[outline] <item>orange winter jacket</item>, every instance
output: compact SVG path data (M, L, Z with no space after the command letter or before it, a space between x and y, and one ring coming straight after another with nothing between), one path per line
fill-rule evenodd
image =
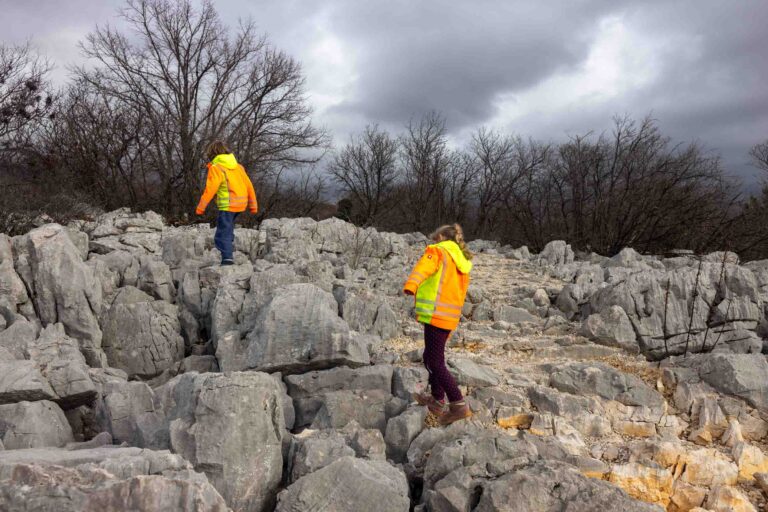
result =
M253 186L244 168L236 160L233 154L222 154L216 156L208 165L207 181L205 189L196 209L197 215L202 215L215 194L218 209L222 211L241 212L248 208L251 213L257 213L258 206Z
M442 329L454 330L458 325L470 280L471 263L465 256L456 242L450 240L430 245L415 266L404 286L404 291L415 294L415 308L417 320L422 323L429 324Z

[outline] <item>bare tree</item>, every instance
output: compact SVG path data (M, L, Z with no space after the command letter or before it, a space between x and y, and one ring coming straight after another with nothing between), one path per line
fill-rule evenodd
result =
M345 195L353 200L354 209L351 220L359 224L366 225L375 222L382 211L389 204L398 174L398 142L386 132L379 129L377 125L368 126L360 136L351 138L347 145L334 155L328 167L328 171L335 181L340 184Z
M448 159L445 173L443 190L444 198L444 214L446 221L460 222L465 226L465 233L470 236L476 236L475 224L466 224L471 218L474 206L474 194L473 189L476 177L477 170L472 159L463 151L453 151Z
M21 46L9 46L0 44L0 148L4 153L4 159L12 158L11 153L16 153L23 149L28 140L28 129L34 127L52 114L54 95L50 92L46 77L51 67L48 62L37 55L29 44Z
M437 112L430 112L417 121L411 120L406 128L406 132L400 139L403 174L403 182L400 192L401 198L400 207L405 228L422 232L445 220L445 177L451 157L451 153L447 145L445 121Z
M752 147L749 154L752 159L755 166L762 170L768 172L768 140L767 140Z
M487 236L495 231L495 223L502 220L498 210L502 205L505 196L515 185L519 175L515 166L515 151L520 142L518 138L501 134L495 131L480 127L473 135L469 145L469 152L476 170L475 179L476 222L473 227L476 234L481 237Z
M327 181L324 176L313 169L305 169L295 172L290 172L286 167L283 170L267 177L262 177L254 184L260 191L259 207L260 211L256 219L260 223L267 215L279 217L308 217L317 218L325 214L328 216L326 198L328 187Z
M199 10L194 8L191 0L130 0L121 15L133 32L130 37L110 26L98 27L81 45L84 55L95 61L96 66L76 68L78 83L110 105L120 102L120 113L128 110L141 126L141 164L154 173L151 179L157 198L168 211L184 211L190 207L201 187L204 177L201 171L204 147L212 138L223 137L231 142L246 168L255 173L273 174L285 166L315 162L322 156L314 150L325 146L327 135L309 122L310 110L304 98L304 83L298 63L257 35L253 23L246 23L234 30L224 26L210 1L203 1Z

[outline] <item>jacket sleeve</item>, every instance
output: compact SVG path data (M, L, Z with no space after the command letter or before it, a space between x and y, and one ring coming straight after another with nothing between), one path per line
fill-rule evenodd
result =
M403 291L415 294L422 282L432 275L438 270L440 261L440 254L439 249L432 247L427 247L426 251L415 265L404 286Z
M204 212L208 204L216 194L223 178L222 174L216 167L209 164L206 183L206 186L198 204L195 212L200 215Z
M254 188L252 183L246 172L246 179L248 198L248 208L251 213L255 215L258 211L258 204Z

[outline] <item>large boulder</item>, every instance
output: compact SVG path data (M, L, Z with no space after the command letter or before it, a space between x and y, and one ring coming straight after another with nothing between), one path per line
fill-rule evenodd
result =
M284 378L288 393L292 398L296 413L296 427L310 425L326 402L326 396L332 393L344 392L357 394L375 392L384 396L392 393L393 367L388 365L375 365L355 369L346 367L340 367L323 371L316 371L298 375L289 375Z
M571 246L564 241L556 240L548 243L537 257L536 260L539 265L547 265L551 266L566 265L572 263L575 257Z
M282 441L285 430L280 387L270 375L256 372L221 374L183 374L168 386L169 397L165 405L170 425L170 441L172 450L190 461L196 469L204 472L233 509L237 511L262 511L271 510L277 488L281 481L283 464Z
M764 355L758 354L734 354L716 353L714 354L696 356L694 364L703 380L717 390L743 399L752 406L764 411L768 411L768 364Z
M74 440L72 430L63 412L55 403L45 400L30 402L25 401L13 404L0 405L0 440L7 450L22 448L34 448L50 446L55 447L61 447Z
M204 475L191 470L190 464L177 455L134 448L105 447L72 451L48 449L13 450L0 456L0 510L34 510L42 512L72 512L89 511L116 512L126 510L141 512L152 512L160 510L191 512L224 512L229 510L223 498L210 484Z
M323 510L339 512L354 512L368 510L374 510L382 512L407 512L410 508L408 483L403 472L382 461L373 461L350 457L344 457L331 464L308 475L303 477L279 494L276 512L296 512L312 510Z
M106 424L107 429L116 443L125 442L132 446L137 446L145 448L168 448L169 444L168 426L166 417L153 391L146 383L134 381L130 382L115 379L106 383L103 393L103 406L100 411Z
M86 265L65 228L57 224L49 224L33 230L21 237L14 239L14 246L16 254L16 266L30 291L39 317L44 325L61 322L67 334L77 340L89 365L98 367L103 366L105 362L101 348L102 334L98 320L102 303L101 286L96 280L90 267Z
M633 326L624 310L619 306L614 305L602 313L596 313L589 316L584 322L580 330L580 334L598 343L613 346L618 346L633 351L637 351L638 347L635 332Z
M180 333L177 306L161 300L155 300L144 292L132 287L125 287L119 292L104 319L104 336L103 347L110 365L125 370L131 377L154 377L184 358L184 341Z
M77 341L66 335L62 323L48 325L40 334L37 340L28 347L29 358L39 367L42 374L49 382L56 396L55 400L63 409L69 409L92 402L97 393L84 357L79 350Z
M386 446L380 431L372 429L364 429L355 423L351 423L343 429L335 429L317 430L307 429L291 438L291 443L285 466L288 482L291 483L306 475L318 470L345 456L358 457L373 460L385 460Z
M649 358L658 359L687 352L707 352L718 342L728 343L714 330L731 330L731 325L754 328L761 317L762 300L756 276L748 269L737 265L705 262L700 265L679 267L667 271L649 269L631 272L601 288L589 297L589 308L592 313L606 314L614 306L620 306L627 315L637 336L640 350ZM740 337L730 337L730 341L737 345Z
M276 290L270 302L262 308L258 315L255 328L246 337L245 363L248 368L261 371L293 373L342 365L357 366L368 364L370 359L365 339L351 331L347 323L338 316L338 306L332 294L310 284L292 284Z
M0 404L8 404L23 401L52 400L56 398L56 394L35 363L30 361L9 360L11 361L0 361Z
M384 433L388 418L400 412L405 406L404 402L394 397L388 392L378 390L360 391L355 392L348 390L329 392L324 395L322 405L311 423L311 428L316 429L343 428L351 422L356 422L365 428L374 428Z

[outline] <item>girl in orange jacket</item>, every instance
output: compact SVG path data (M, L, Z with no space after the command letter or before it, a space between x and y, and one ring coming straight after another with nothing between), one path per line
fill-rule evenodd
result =
M196 209L196 215L203 215L208 204L216 195L216 203L219 210L214 241L215 247L220 251L223 265L233 265L234 239L234 226L236 217L247 208L254 214L259 210L253 186L243 166L239 164L225 143L221 141L215 141L208 147L207 154L209 160L206 187Z
M462 228L459 224L441 226L430 237L435 243L428 246L404 285L404 293L415 296L415 310L418 321L424 324L425 342L423 361L428 372L431 394L417 392L413 398L421 405L427 406L432 413L438 415L441 424L446 425L473 415L445 363L445 345L451 333L458 325L470 278L472 254L465 245ZM446 408L445 396L450 400Z

